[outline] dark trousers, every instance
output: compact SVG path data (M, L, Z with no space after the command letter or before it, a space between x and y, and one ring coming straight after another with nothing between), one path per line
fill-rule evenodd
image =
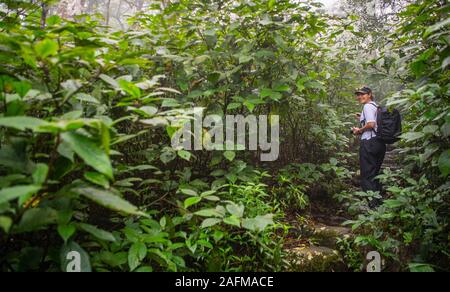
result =
M386 145L382 141L375 137L368 140L361 140L360 147L360 159L361 181L361 186L364 191L379 191L381 195L382 188L380 182L375 178L379 173L385 156L386 150Z

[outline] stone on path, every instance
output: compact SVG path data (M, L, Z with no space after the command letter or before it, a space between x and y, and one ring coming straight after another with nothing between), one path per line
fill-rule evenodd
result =
M315 245L308 246L304 245L290 249L288 252L291 260L291 270L301 272L314 272L337 271L342 270L345 264L342 262L341 257L337 251L327 247L321 246L313 246Z
M319 223L315 223L310 225L313 232L312 240L316 243L316 245L301 244L287 250L290 259L292 271L307 272L343 271L347 268L340 254L336 249L337 238L343 238L352 236L351 229L349 228L337 226L330 226Z
M336 246L337 238L343 238L347 236L351 236L352 233L351 228L338 226L329 226L321 223L317 223L313 225L314 231L314 237L321 245L333 248Z

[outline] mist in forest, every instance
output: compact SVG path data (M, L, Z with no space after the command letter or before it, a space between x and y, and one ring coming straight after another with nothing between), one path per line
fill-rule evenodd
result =
M127 19L137 13L144 12L148 14L156 13L172 2L176 2L176 0L147 1L143 0L61 0L47 8L50 14L55 15L55 14L67 19L72 19L77 16L85 14L94 15L103 21L105 25L111 26L112 28L126 30L128 27ZM316 2L323 5L318 9L328 13L340 16L350 15L355 13L355 8L358 7L358 14L367 15L367 24L373 25L371 18L382 16L388 17L392 15L402 7L411 2L408 0L392 0L388 1L374 0L317 0L309 2ZM308 2L304 1L293 0L293 2ZM237 4L243 1L236 1ZM244 1L249 3L252 1Z

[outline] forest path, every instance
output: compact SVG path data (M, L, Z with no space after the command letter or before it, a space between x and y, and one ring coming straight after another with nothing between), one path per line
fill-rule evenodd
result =
M287 242L285 249L287 253L291 271L318 272L326 271L330 272L341 271L347 271L348 269L342 255L339 251L338 242L343 239L353 237L354 235L350 227L343 227L343 223L349 219L344 217L345 211L341 210L341 206L336 205L329 197L325 202L320 202L313 207L307 219L292 218L288 221L294 223L293 226L299 226L290 231L293 232ZM392 146L388 145L382 169L398 170L401 166L398 160L399 149L396 149ZM354 180L355 185L349 187L355 190L359 189L358 179Z
M340 271L344 271L348 268L341 255L337 246L337 242L342 239L353 236L350 228L339 226L330 225L314 222L310 222L307 226L309 229L310 235L306 241L287 248L288 258L290 265L289 269L293 271L306 272L317 272L328 271L333 272Z

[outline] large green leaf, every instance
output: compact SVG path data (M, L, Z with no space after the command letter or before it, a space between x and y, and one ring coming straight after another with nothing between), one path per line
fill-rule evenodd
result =
M119 87L119 83L116 80L109 76L104 74L101 74L99 77L104 81L110 85L115 89L117 89Z
M203 199L200 197L191 197L187 198L184 202L184 208L187 209L187 208L200 202Z
M61 133L62 140L66 142L75 153L84 160L84 162L96 170L105 175L109 178L113 180L113 172L110 160L104 149L101 149L99 145L93 140L87 137L77 133L73 132Z
M273 215L271 214L266 214L268 215L261 216L257 216L254 218L249 218L243 219L242 224L243 227L252 231L261 231L265 229L268 226L273 224Z
M236 152L232 151L225 151L223 154L226 159L230 161L233 161L234 160L236 156Z
M411 142L420 139L426 135L422 132L408 132L403 134L402 133L401 138L402 138L406 140L406 142Z
M85 173L84 174L84 178L89 181L93 183L101 186L106 189L107 188L111 187L110 186L108 179L102 174L97 172L87 172Z
M8 233L13 222L11 218L6 216L0 216L0 228L3 229L4 232Z
M35 48L36 54L42 58L45 58L49 56L52 56L57 54L59 49L59 46L57 42L49 39L44 39L36 44Z
M79 223L78 226L81 229L89 233L98 239L106 241L116 242L116 239L113 234L107 231L100 229L95 226L88 224L83 223Z
M92 96L88 94L83 93L79 93L75 95L74 98L82 102L97 104L100 104L99 100Z
M32 175L33 181L36 185L40 185L44 183L47 177L48 171L48 165L41 163L36 164L36 165Z
M141 94L141 92L139 88L134 84L125 80L122 79L118 81L120 88L133 97L137 99L138 98L140 98Z
M73 189L74 192L82 195L105 207L116 211L125 213L133 215L148 216L148 215L138 210L138 208L127 201L109 191L97 189L92 187L81 187Z
M231 204L226 205L226 208L228 212L232 215L236 216L238 218L242 218L242 217L244 213L244 209L245 209L244 205L240 205L233 203L229 203Z
M201 225L201 228L205 228L213 226L223 221L221 220L223 219L213 218L208 218L204 220Z
M75 234L76 230L76 226L73 224L67 224L63 225L59 225L57 229L57 230L59 234L66 243L72 235Z
M275 100L277 101L282 98L282 94L281 93L268 88L263 88L260 93L261 98L269 97L273 100Z
M239 218L234 215L231 215L231 216L224 218L223 221L224 223L230 225L238 227L241 227L241 222Z
M124 265L126 266L128 253L125 251L114 253L108 251L104 251L99 254L101 261L112 267L118 267Z
M167 164L172 161L177 157L177 152L176 152L172 149L164 149L160 156L160 160L165 164Z
M239 63L242 64L250 62L253 58L252 56L244 55L239 55Z
M35 208L27 210L22 217L17 228L13 231L20 232L28 232L32 231L37 230L51 224L55 224L57 222L58 214L56 210L47 207L45 208Z
M178 156L187 161L189 161L191 157L192 156L190 152L184 150L180 150L177 152Z
M198 193L195 191L191 189L183 188L179 190L181 191L180 192L186 195L196 197L198 196Z
M23 197L27 197L34 194L40 190L41 186L37 185L25 185L23 186L17 186L6 188L0 190L0 204L16 199L23 196Z
M147 248L145 244L141 242L135 242L131 247L128 253L128 263L131 271L135 270L141 263L144 258L146 257L147 253Z
M12 128L19 130L23 130L28 129L35 131L37 131L38 130L40 126L44 126L49 124L45 121L37 118L24 116L16 116L14 117L1 117L0 120L0 126L2 126Z
M224 214L223 214L216 209L205 209L198 211L193 214L203 217L223 217Z

